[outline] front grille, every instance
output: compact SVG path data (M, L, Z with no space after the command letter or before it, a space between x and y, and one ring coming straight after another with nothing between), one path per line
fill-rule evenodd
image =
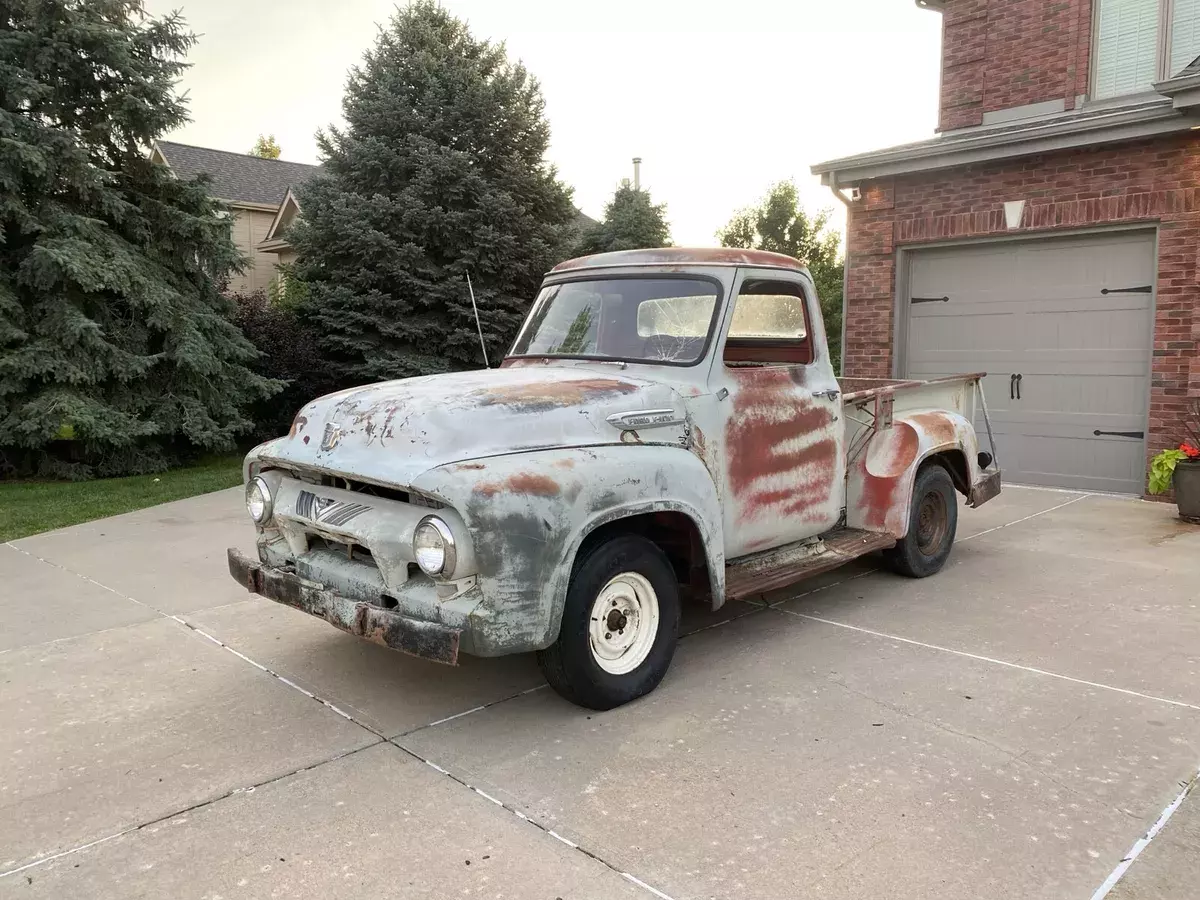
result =
M308 539L309 551L323 551L333 552L345 557L350 560L379 568L370 550L361 544L350 542L338 542L316 535L310 534Z
M315 469L307 469L292 467L289 471L298 480L310 484L341 489L376 497L398 501L406 504L433 509L443 508L444 504L418 492L405 489L382 486L359 480L337 476Z

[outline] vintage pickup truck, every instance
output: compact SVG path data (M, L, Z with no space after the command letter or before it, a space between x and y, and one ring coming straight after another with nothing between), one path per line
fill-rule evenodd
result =
M298 411L289 434L256 447L245 460L246 502L257 531L257 559L229 549L229 571L249 590L317 616L350 633L419 656L453 665L461 653L488 656L535 651L548 682L567 699L594 709L610 709L652 691L665 675L675 649L682 601L699 600L718 608L729 598L753 598L876 550L897 573L924 578L943 567L955 539L959 492L975 508L1001 491L993 452L980 452L972 422L986 415L978 373L926 381L838 381L831 366L815 286L801 262L760 251L663 249L603 254L564 262L549 273L510 353L498 369L446 374L366 385L317 399Z

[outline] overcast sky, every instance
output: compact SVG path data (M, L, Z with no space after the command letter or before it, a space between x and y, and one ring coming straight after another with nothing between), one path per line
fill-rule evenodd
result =
M582 210L596 218L621 178L631 175L631 157L643 157L642 181L657 202L665 202L676 244L709 245L734 210L759 198L773 181L795 177L810 208L839 205L808 171L813 162L932 136L937 108L940 15L917 8L913 0L609 0L598 2L551 0L442 0L447 9L469 22L475 36L506 42L510 57L520 58L541 82L553 134L549 154ZM390 0L146 0L151 14L179 8L200 40L189 57L193 65L183 80L194 122L169 137L184 142L244 153L260 133L275 133L285 160L319 162L313 132L338 118L345 77L396 7Z

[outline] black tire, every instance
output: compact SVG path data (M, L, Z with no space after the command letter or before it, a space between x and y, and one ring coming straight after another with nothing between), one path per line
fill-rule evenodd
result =
M615 708L647 694L659 685L670 665L677 642L680 616L679 588L673 568L663 552L652 542L640 536L623 534L602 540L586 549L576 563L568 590L558 637L555 643L537 654L538 663L550 686L563 697L580 706L601 711ZM614 674L603 669L594 657L590 632L592 607L602 590L621 573L635 573L648 581L656 594L659 614L657 632L647 655L640 665L625 674Z
M952 550L957 528L958 507L955 489L951 476L940 464L926 464L918 473L913 486L908 533L895 547L884 552L884 559L895 572L913 578L923 578L934 574L942 569Z

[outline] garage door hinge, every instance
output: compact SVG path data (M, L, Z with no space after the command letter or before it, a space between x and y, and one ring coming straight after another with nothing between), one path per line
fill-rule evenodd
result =
M942 297L931 298L919 297L915 297L911 298L910 303L915 304L939 302L949 302L950 298L947 296Z
M1127 288L1113 289L1106 288L1101 290L1101 294L1104 295L1119 293L1140 293L1149 294L1153 292L1153 285L1140 286Z
M1103 431L1098 429L1093 432L1094 436L1114 436L1143 439L1146 434L1142 431L1130 431L1126 432L1118 431Z

